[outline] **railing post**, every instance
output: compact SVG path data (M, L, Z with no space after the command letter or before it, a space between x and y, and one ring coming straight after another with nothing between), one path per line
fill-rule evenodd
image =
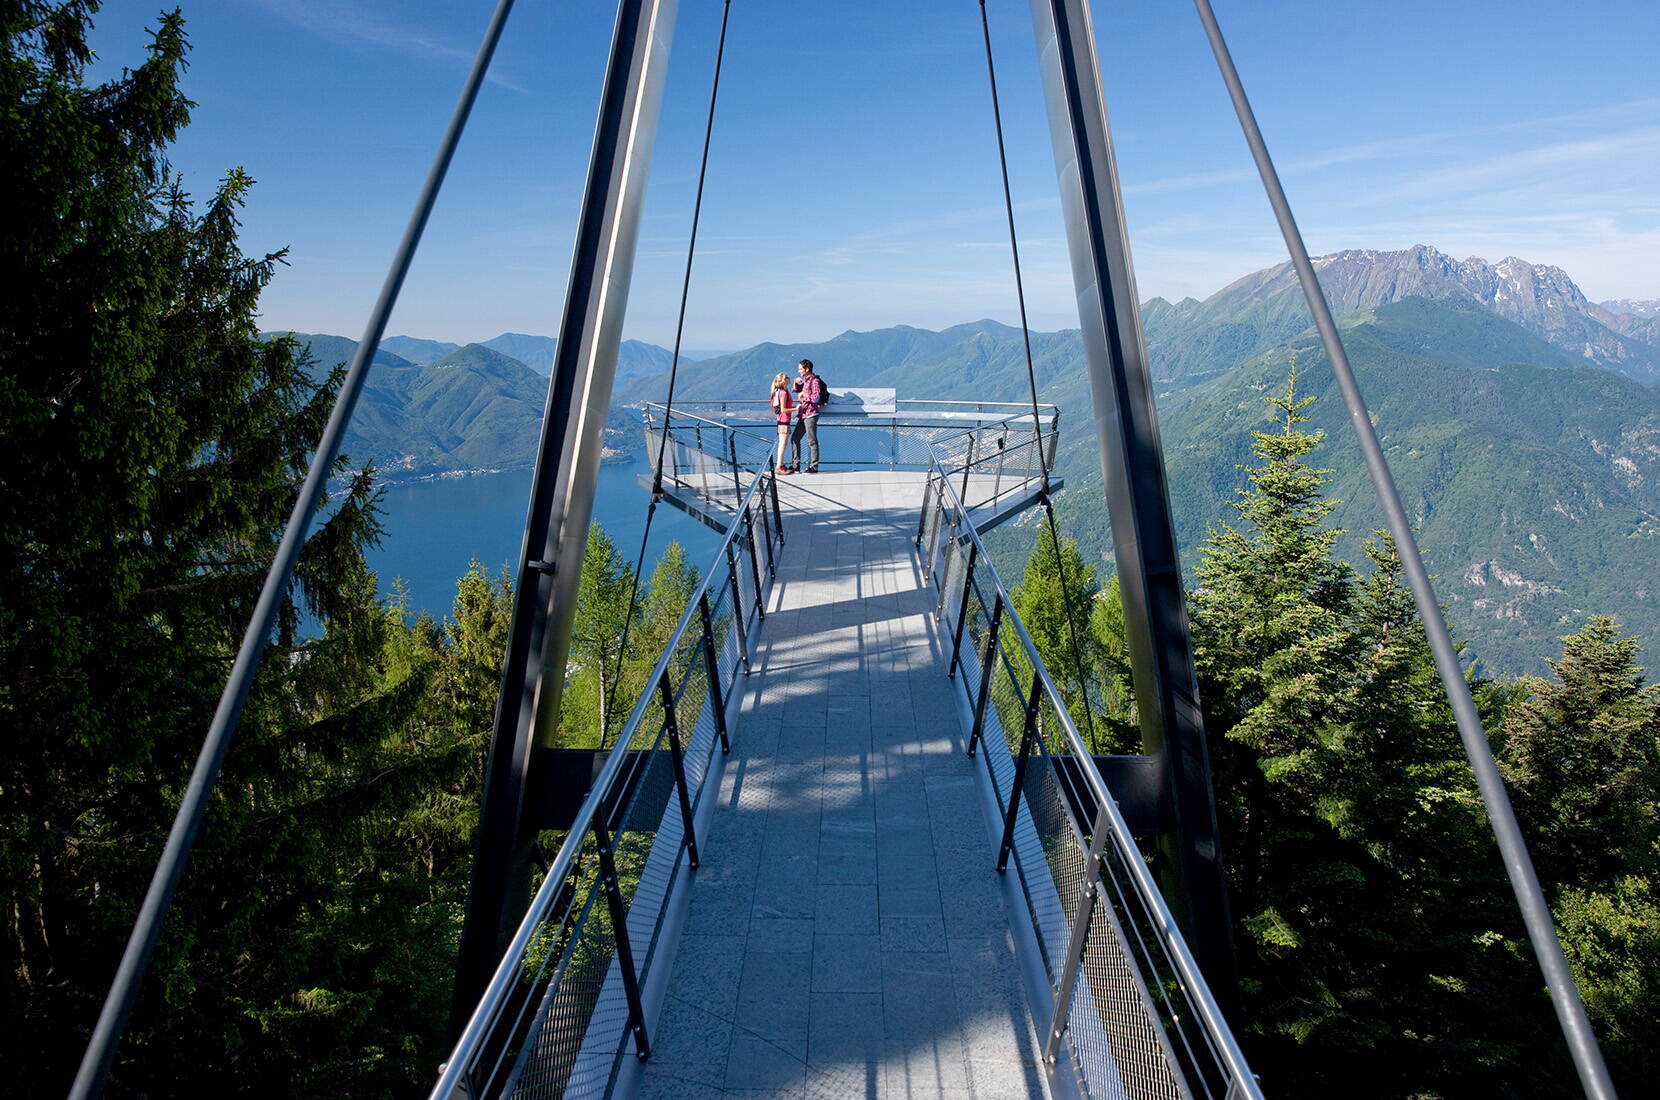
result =
M734 632L736 636L740 659L746 677L750 674L751 670L747 644L747 625L742 607L741 586L735 552L729 539L726 548L726 554L734 607Z
M1055 993L1054 1010L1045 1044L1045 1059L1050 1064L1056 1063L1060 1041L1064 1035L1078 969L1087 942L1089 926L1093 918L1093 911L1103 887L1101 871L1108 830L1108 809L1104 802L1098 808L1091 839L1091 846L1069 937L1067 950Z
M1021 745L1005 818L1003 836L996 869L999 874L1005 873L1008 856L1012 848L1013 836L1025 771L1035 737L1036 718L1040 699L1041 677L1038 670L1034 669L1032 686L1026 709Z
M642 1062L650 1058L650 1051L638 981L627 931L626 919L627 915L620 888L610 838L601 813L594 814L593 825L600 858L602 883L606 894L629 1013L628 1025L634 1036L637 1056Z
M959 496L959 504L965 512L969 508L968 499L968 487L970 474L974 460L975 445L977 441L977 435L970 435L969 445L963 469L962 487Z
M741 509L743 502L743 492L741 484L735 444L735 432L728 428L723 428L723 432L727 438L734 490L734 513Z
M925 481L924 493L915 542L917 549L921 548L929 514L931 499L934 489L934 480L931 469L930 474ZM924 578L926 584L928 578L925 571Z
M695 838L693 814L685 770L674 697L666 667L659 681L659 690L662 697L665 725L668 736L683 824L684 839L688 852L689 866L695 870L699 865L699 856Z
M769 520L765 494L758 503L758 513L761 519L762 535L761 542L765 553L767 564L767 571L769 579L776 579L776 557L773 544L771 524Z
M782 546L785 542L784 530L782 525L781 512L779 504L777 472L768 472L769 487L778 544Z
M950 534L942 552L942 568L939 600L935 610L936 622L943 613L944 606L947 597L946 582L949 572L949 564L948 557L951 547L957 544L957 533L960 517L953 515Z
M999 591L995 597L988 635L981 657L981 677L975 705L973 722L967 756L974 756L982 731L985 711L994 674L994 662L996 657L1003 603L1003 594Z
M725 698L720 684L718 664L713 637L713 623L706 586L699 599L702 630L702 642L713 716L723 753L730 753L730 746L725 714Z
M954 678L958 664L961 644L967 616L967 605L972 588L978 553L978 541L971 542L968 562L966 567L961 600L954 632L952 651L948 669L948 679Z
M695 440L695 446L697 453L697 463L702 484L702 491L706 499L710 497L708 476L709 460L703 445L701 424L694 424Z
M764 605L765 601L761 583L753 521L753 517L746 512L743 518L746 534L746 542L756 598L756 612L758 621L764 623L765 617Z
M996 444L998 453L993 492L990 499L995 501L1000 494L1000 487L1006 453L1007 427L997 439Z

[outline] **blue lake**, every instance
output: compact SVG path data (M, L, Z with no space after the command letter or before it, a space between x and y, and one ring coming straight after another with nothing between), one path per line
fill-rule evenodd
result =
M451 610L457 581L475 558L495 575L503 566L516 567L521 549L533 471L522 470L389 486L383 498L383 540L367 554L369 566L379 574L382 593L390 593L394 578L402 578L409 591L412 612L424 609L440 619ZM636 460L626 464L601 466L593 514L631 567L636 557L645 526L650 494L637 481L648 468ZM665 502L657 507L643 569L647 579L657 558L671 541L680 541L701 573L718 546L718 535Z

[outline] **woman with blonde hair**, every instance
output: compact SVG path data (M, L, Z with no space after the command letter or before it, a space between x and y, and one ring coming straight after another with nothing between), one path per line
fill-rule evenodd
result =
M785 453L791 425L792 412L795 407L790 379L785 372L778 372L772 382L771 405L775 414L778 430L778 446L776 464L776 473L793 474L796 470L784 464Z

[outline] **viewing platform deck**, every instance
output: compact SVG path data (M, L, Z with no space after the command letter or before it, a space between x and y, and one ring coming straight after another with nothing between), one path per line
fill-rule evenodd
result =
M649 1061L636 1067L640 1097L693 1099L720 1097L1044 1097L1050 1094L1002 880L993 870L999 825L989 788L964 750L968 736L947 670L950 641L934 623L938 592L926 586L914 546L926 475L855 470L778 479L786 541L754 650L699 869L692 873L679 936L664 939L673 959Z

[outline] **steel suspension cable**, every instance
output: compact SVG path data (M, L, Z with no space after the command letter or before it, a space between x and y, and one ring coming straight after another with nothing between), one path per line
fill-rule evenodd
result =
M69 1094L72 1100L85 1100L101 1092L128 1021L185 864L200 827L274 623L293 576L312 518L320 503L379 344L515 0L498 0L361 340L357 348L282 537L156 869Z
M613 679L613 684L620 684L622 664L627 650L627 641L635 611L641 573L655 511L663 495L662 474L672 414L672 404L681 349L704 190L730 10L731 0L724 0L722 17L709 104L679 309L663 423L654 465L650 502L637 556ZM604 749L612 713L608 711L602 726L599 748Z
M1406 514L1326 300L1209 0L1194 2L1253 157L1344 400L1391 533L1397 545L1431 649L1531 941L1585 1094L1598 1100L1613 1100L1616 1093L1556 933L1555 923L1525 843Z
M1084 706L1085 725L1092 751L1099 751L1094 725L1085 669L1070 594L1068 590L1056 518L1051 499L1048 464L1044 453L1033 358L1009 175L986 4L986 0L979 0L982 27L1010 244L1032 409L1034 438L1041 474L1040 500L1046 513L1065 614Z

